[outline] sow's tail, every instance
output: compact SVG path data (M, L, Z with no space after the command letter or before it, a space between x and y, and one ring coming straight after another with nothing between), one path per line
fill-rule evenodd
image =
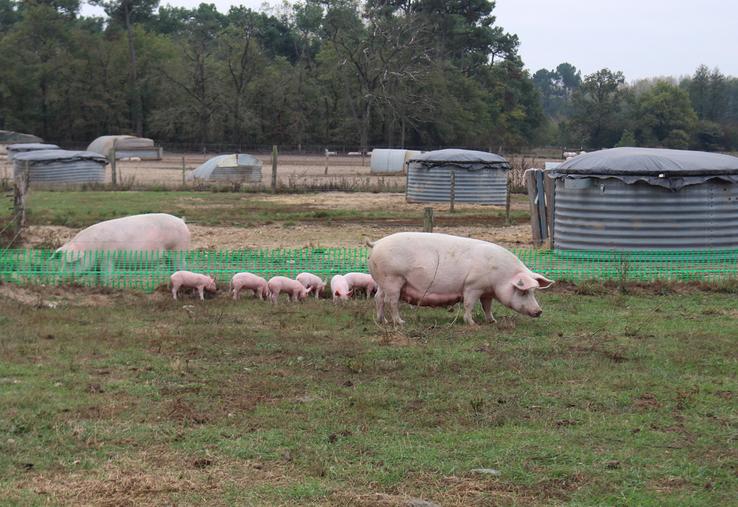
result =
M371 241L367 238L365 238L365 242L368 247L373 248L375 244L376 243Z

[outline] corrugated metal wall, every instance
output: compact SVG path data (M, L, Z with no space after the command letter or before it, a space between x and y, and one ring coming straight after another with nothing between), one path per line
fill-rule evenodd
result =
M406 197L408 202L449 202L451 191L451 172L455 171L455 202L498 205L505 205L507 198L507 171L502 169L483 169L471 171L457 166L438 166L428 169L417 163L410 163L408 168Z
M738 185L711 181L699 185L687 186L676 192L644 183L626 184L616 179L576 179L558 178L556 182L554 232L554 245L556 249L573 250L593 250L718 249L738 247Z
M31 162L29 166L30 178L30 182L53 184L98 183L103 183L105 180L105 164L90 160L75 160L71 161L57 161L49 163L35 163ZM23 170L23 161L14 160L14 177Z
M209 179L211 181L243 182L248 183L260 183L262 178L262 166L238 166L236 167L218 167L214 169Z

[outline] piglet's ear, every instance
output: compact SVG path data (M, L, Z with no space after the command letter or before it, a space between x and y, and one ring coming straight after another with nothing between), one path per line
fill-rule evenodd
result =
M539 286L539 288L544 289L548 288L549 287L555 283L553 280L548 279L545 277L539 274L535 273L533 273L533 278L538 282Z
M526 273L519 273L513 277L511 281L515 288L519 290L524 291L535 288L539 288L539 282L535 279L530 274Z

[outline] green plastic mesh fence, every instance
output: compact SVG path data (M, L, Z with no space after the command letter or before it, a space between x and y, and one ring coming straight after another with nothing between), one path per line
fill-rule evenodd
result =
M168 284L170 274L180 268L213 275L220 284L227 284L234 273L248 271L267 278L277 275L293 277L304 270L328 278L335 274L353 271L367 271L367 260L370 250L366 248L313 248L309 249L293 249L222 251L188 251L163 253L142 251L90 251L73 256L69 254L58 254L48 250L8 250L0 252L0 281L23 285L27 284L105 286L117 288L131 288L153 291L159 286ZM528 249L511 249L531 269L553 279L574 281L595 280L649 281L654 280L723 280L738 276L738 250L685 251L681 252L661 251L618 252L610 251L559 251Z

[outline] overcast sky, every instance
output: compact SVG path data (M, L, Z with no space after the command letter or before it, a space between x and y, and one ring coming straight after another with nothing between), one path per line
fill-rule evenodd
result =
M712 68L718 66L723 73L738 76L738 0L498 0L495 13L499 25L509 32L516 33L521 40L520 53L527 68L534 72L541 68L554 69L560 62L570 62L587 75L603 67L623 71L629 81L640 78L670 75L677 76L692 74L699 64L703 63ZM226 12L230 5L244 5L258 11L263 4L263 0L211 0L219 10ZM193 7L199 4L200 0L163 0L162 4ZM86 5L82 12L88 15L95 11ZM269 4L281 5L281 1L273 1Z

